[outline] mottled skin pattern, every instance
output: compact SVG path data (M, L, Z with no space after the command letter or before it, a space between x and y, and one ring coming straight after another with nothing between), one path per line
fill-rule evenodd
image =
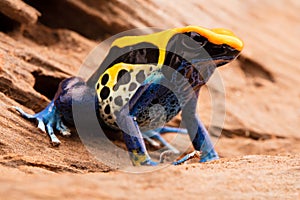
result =
M73 124L72 103L83 105L95 103L95 107L99 122L111 128L122 130L125 143L131 159L134 165L157 165L151 159L147 152L142 135L146 136L150 132L164 144L174 151L173 147L166 143L154 129L161 127L181 111L183 120L196 152L201 151L200 163L218 158L205 128L196 114L197 97L201 86L205 84L213 72L215 68L223 65L235 59L243 48L243 42L231 32L223 29L215 29L211 30L193 26L169 30L145 36L130 36L117 39L112 45L105 60L87 82L77 77L70 78L62 81L54 99L46 109L35 115L28 115L18 108L19 112L25 117L38 120L40 129L47 130L52 142L56 145L59 141L54 134L54 128L66 135L69 131L62 121ZM179 164L191 157L193 153L174 163ZM95 91L97 99L93 99ZM102 74L100 69L105 69Z

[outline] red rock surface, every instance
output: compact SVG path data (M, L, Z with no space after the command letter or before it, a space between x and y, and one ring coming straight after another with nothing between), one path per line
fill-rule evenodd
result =
M300 181L300 136L298 132L300 128L300 79L299 56L300 46L298 40L300 29L299 1L268 0L258 1L244 1L228 0L224 2L215 0L207 1L192 0L186 1L175 0L171 2L158 0L136 1L125 1L121 0L103 1L76 0L64 1L54 0L50 3L28 0L23 1L41 13L37 24L26 25L9 18L5 14L0 14L0 100L0 195L6 199L54 199L82 199L88 197L92 199L136 199L141 196L145 199L152 199L156 194L159 198L170 199L178 198L189 199L194 198L223 199L299 199ZM222 158L218 161L205 164L191 164L179 166L172 166L147 174L128 174L115 171L90 155L76 134L69 138L59 137L63 144L58 148L51 147L48 136L36 129L35 124L20 117L11 106L20 106L29 112L36 112L45 107L53 95L60 80L77 74L83 61L91 50L101 41L116 33L133 28L151 27L166 28L183 26L191 24L212 27L225 27L234 31L245 42L245 48L239 59L217 71L222 79L226 94L226 116L222 136L215 145ZM216 90L204 89L201 93L198 111L207 126L215 125L212 116L212 104L209 93ZM173 138L174 134L166 134L167 139ZM23 4L16 0L15 4ZM178 118L173 123L178 123Z

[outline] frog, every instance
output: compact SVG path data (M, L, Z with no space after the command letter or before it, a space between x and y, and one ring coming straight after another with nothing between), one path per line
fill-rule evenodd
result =
M55 131L59 131L64 135L70 135L69 126L74 124L72 109L72 104L77 103L81 105L93 105L99 124L113 130L118 130L122 132L123 139L133 166L139 166L143 165L154 166L159 164L150 157L145 144L144 138L155 144L151 138L157 139L173 151L178 153L177 149L164 140L160 133L169 131L188 134L195 151L172 163L176 165L183 163L191 157L201 152L199 162L206 162L220 159L216 151L206 128L196 112L198 98L201 87L205 85L216 69L236 59L242 50L244 45L243 41L228 29L218 28L212 29L191 25L183 27L175 28L144 35L119 37L113 41L105 58L98 68L86 81L80 77L71 77L64 80L60 83L54 98L44 110L33 115L26 113L21 108L15 107L24 118L38 121L38 128L47 132L53 145L59 145L61 141L55 136ZM181 112L182 121L186 128L173 128L165 125Z

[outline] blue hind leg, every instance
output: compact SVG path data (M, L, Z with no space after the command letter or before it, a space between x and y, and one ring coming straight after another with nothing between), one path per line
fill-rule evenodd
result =
M15 107L18 112L25 118L31 120L36 120L38 123L38 128L45 132L47 132L50 138L52 144L56 146L60 144L60 142L54 133L55 130L59 131L62 135L67 136L71 134L70 131L64 123L63 124L62 118L71 125L72 123L72 104L73 96L79 96L79 94L86 98L87 96L91 96L88 91L88 87L86 86L84 81L80 78L76 77L72 77L62 81L60 84L56 94L54 98L46 108L40 112L34 115L29 114L24 112L21 108ZM79 99L79 102L84 102L83 100ZM76 93L78 95L72 95ZM89 101L86 103L90 103Z
M59 113L57 110L56 106L54 105L54 101L51 101L49 105L43 110L37 114L31 115L25 112L20 108L19 107L15 107L16 109L24 118L32 120L37 120L38 124L38 128L45 132L47 132L53 145L56 146L60 144L59 140L54 133L54 129L58 130L59 131L64 135L70 135L70 132L68 128L64 125L62 121Z

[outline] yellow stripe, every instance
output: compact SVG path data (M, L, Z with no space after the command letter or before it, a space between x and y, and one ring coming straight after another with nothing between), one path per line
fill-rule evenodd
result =
M127 36L117 39L113 42L112 46L116 46L120 48L133 45L144 42L150 43L156 46L159 50L158 69L162 66L164 62L166 49L168 43L171 37L178 33L195 32L199 33L202 36L208 39L212 43L217 44L226 44L240 51L242 50L243 46L243 42L238 38L230 31L225 29L212 29L210 30L202 27L196 26L186 26L188 27L177 28L171 29L164 31L152 34L140 36Z
M117 77L120 71L123 70L127 70L128 72L133 71L139 71L144 70L144 71L146 75L150 73L150 70L151 66L154 70L155 66L156 65L146 64L132 64L122 63L118 63L109 68L99 77L98 82L100 85L99 91L100 91L102 87L101 83L102 77L106 74L110 75L109 76L109 79L107 83L106 84L107 87L112 88L113 88L114 85L117 84Z
M176 32L171 29L172 30L168 30L152 34L140 36L126 36L118 39L113 42L112 46L116 46L120 48L122 48L128 46L133 45L144 42L154 44L159 50L159 54L158 63L157 67L159 68L163 65L165 57L165 51L168 43L170 39Z
M194 26L188 26L186 27L172 29L179 33L192 32L196 32L200 34L202 36L208 39L208 41L209 41L214 44L225 44L230 46L239 51L241 51L242 50L244 45L243 42L230 31L225 29L217 28L219 29L211 29L211 30L203 28L204 27Z

